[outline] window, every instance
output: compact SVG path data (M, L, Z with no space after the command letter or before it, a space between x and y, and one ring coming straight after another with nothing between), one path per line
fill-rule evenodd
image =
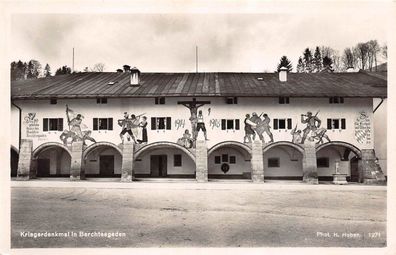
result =
M238 100L237 97L227 97L226 100L226 104L238 104Z
M113 118L93 118L93 130L113 130Z
M155 104L165 104L165 97L156 97L155 100Z
M322 158L317 158L317 165L318 169L319 167L322 168L328 168L329 166L329 158L325 157L320 157Z
M215 164L220 164L221 162L221 157L219 156L215 156L214 160L215 162Z
M236 156L230 156L229 159L229 163L232 164L236 164Z
M273 122L273 126L274 130L283 129L292 129L292 119L290 118L286 118L288 119L274 119Z
M50 104L57 104L57 99L50 99Z
M335 129L346 129L346 120L345 118L337 119L329 119L328 117L327 122L327 128L328 130Z
M222 119L221 122L221 129L224 130L239 130L240 128L240 120L238 119Z
M43 131L63 131L63 118L44 118L43 121Z
M182 165L182 155L180 154L174 154L174 167L181 167Z
M278 158L268 158L268 167L280 167L280 159Z
M342 97L330 97L329 99L329 103L332 104L343 104L344 102L344 98Z
M279 97L279 104L289 104L289 97Z
M222 162L228 162L228 154L222 154Z
M152 117L151 120L151 129L154 130L171 130L171 117Z
M97 104L107 104L107 98L97 98Z

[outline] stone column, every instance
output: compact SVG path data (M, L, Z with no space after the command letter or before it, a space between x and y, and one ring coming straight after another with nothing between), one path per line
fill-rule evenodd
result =
M365 184L384 184L386 181L385 177L381 169L377 163L376 160L375 151L372 149L362 149L361 152L361 160L360 158L358 163L359 171L359 181L364 183Z
M133 166L134 150L134 144L133 142L125 141L123 145L122 156L121 182L130 182L133 180L134 176Z
M196 140L196 178L197 182L207 182L208 180L208 151L207 147L206 142L205 140Z
M29 180L31 167L32 157L32 155L33 141L28 139L21 139L19 157L17 173L17 180Z
M264 164L263 153L263 149L261 141L257 140L252 143L251 160L251 177L253 182L258 183L263 183L264 181Z
M303 160L303 182L305 182L311 184L318 184L317 162L315 143L310 141L306 140L303 145L304 149Z
M79 141L76 141L72 143L71 154L71 159L70 176L70 180L73 181L77 180L81 180L82 159L82 156L83 142Z

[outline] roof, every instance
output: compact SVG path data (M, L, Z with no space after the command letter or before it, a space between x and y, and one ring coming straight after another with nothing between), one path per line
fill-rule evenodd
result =
M327 97L331 96L354 97L387 97L387 81L363 72L353 73L288 73L287 82L279 82L278 73L141 73L139 86L130 86L130 73L86 72L35 79L14 81L11 84L11 99L79 98L114 97L141 97L174 96L242 96L264 97L279 96L304 97Z

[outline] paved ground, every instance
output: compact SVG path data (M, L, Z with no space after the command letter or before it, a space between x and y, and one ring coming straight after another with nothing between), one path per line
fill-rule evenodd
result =
M299 247L303 246L382 247L386 245L386 187L372 186L354 186L282 184L220 183L199 184L195 183L178 184L174 183L160 184L155 183L135 184L78 182L74 184L53 181L44 185L31 182L15 182L12 188L12 248L45 247L209 247L225 247L272 246ZM126 236L112 237L80 237L80 231L86 235L93 232L118 233ZM47 232L51 234L69 232L69 237L29 237L29 231L32 235Z

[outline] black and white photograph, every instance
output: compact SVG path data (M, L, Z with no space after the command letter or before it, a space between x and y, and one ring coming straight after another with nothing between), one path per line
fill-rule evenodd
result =
M394 154L392 97L395 78L392 73L393 38L396 4L392 1L261 2L257 1L147 1L4 1L2 53L2 112L8 121L1 137L4 185L4 227L1 254L65 254L86 253L93 249L104 254L116 254L128 251L143 253L155 247L154 253L196 254L238 252L247 255L252 247L259 255L270 249L286 248L285 255L303 248L327 254L347 254L346 248L360 249L361 254L395 254L389 223L395 220L390 210L395 206L391 176ZM129 248L118 252L111 249Z

